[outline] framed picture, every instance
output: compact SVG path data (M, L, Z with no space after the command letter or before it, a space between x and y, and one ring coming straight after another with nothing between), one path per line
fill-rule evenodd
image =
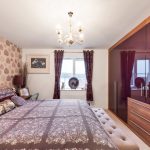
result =
M20 89L19 90L19 95L23 97L29 97L30 95L28 88L22 88Z
M32 55L27 55L27 67L28 73L49 73L50 69L50 56L48 55L38 54L34 54Z

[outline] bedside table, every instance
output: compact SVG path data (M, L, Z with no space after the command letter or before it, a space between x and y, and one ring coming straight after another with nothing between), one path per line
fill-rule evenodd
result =
M19 96L25 99L26 100L37 100L39 96L39 93L35 93L35 94L27 96Z

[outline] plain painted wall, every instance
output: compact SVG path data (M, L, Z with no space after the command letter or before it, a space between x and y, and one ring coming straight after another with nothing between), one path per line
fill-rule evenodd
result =
M22 56L22 61L26 63L26 56L32 54L46 54L50 55L50 73L48 74L28 74L28 79L27 84L30 90L31 94L33 94L37 92L39 92L40 96L38 97L41 99L52 99L54 90L54 79L55 75L54 68L54 49L23 49L22 52L23 58ZM101 107L107 109L108 107L108 50L104 49L95 49L94 52L94 57L93 76L93 88L94 100L93 104L98 107ZM78 98L79 99L85 99L86 95L86 91L61 91L61 98L70 99ZM81 52L79 53L66 53L65 52L64 57L72 57L76 56L78 57L82 57L82 50L73 49L71 50L63 50L66 52Z

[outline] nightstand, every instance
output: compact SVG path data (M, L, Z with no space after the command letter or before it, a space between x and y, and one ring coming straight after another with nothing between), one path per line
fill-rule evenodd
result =
M39 96L39 93L35 93L35 94L27 96L19 96L25 99L26 100L37 100Z

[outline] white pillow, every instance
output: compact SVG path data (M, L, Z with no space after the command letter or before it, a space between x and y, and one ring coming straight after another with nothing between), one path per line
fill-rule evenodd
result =
M0 104L1 105L3 106L6 112L7 112L15 108L15 104L9 99L7 99L2 102Z
M0 104L0 115L4 114L5 112L4 106Z

